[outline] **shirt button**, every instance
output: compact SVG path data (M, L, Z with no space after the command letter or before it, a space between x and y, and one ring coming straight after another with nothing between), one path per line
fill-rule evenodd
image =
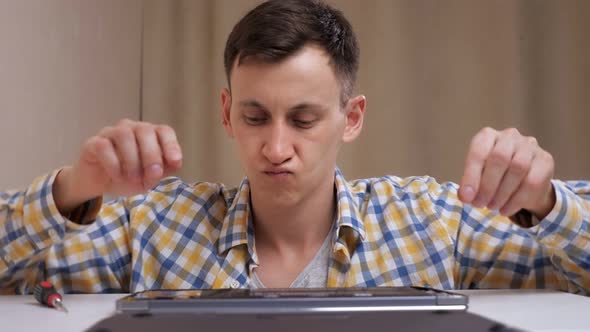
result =
M236 289L234 288L239 288L240 285L238 281L237 280L233 280L230 284L230 288Z
M54 229L50 229L48 232L48 235L55 241L59 240L58 239L57 237L58 237L57 233Z

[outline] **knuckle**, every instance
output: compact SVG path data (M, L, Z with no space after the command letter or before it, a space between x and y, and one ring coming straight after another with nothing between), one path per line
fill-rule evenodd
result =
M105 126L98 132L97 136L107 137L113 131L114 127L110 126Z
M110 146L109 141L103 138L99 137L95 137L93 140L89 141L89 145L90 147L95 149L95 150L98 154L103 155L107 153L109 149Z
M141 133L142 134L148 133L154 130L152 125L148 123L144 122L139 122L135 127L135 132L139 134Z
M485 127L475 134L471 142L472 146L477 145L484 139L490 135L494 133L494 131L492 128L488 127Z
M133 137L131 130L127 127L121 126L120 126L113 128L111 136L115 141L120 142L126 141L132 139Z
M543 151L541 155L544 160L553 167L554 163L554 160L553 155L546 151Z
M175 131L169 125L161 124L162 125L157 125L156 128L159 132L167 134L173 133Z
M118 127L130 127L134 125L135 121L131 120L127 118L123 118L118 121L116 125Z
M509 128L507 128L504 132L513 137L515 137L522 136L518 129L513 127Z
M527 173L530 167L530 165L526 160L520 159L513 159L510 163L510 172L517 175L523 175Z
M101 137L97 136L93 136L91 137L83 143L82 148L84 150L88 150L99 149L101 144Z
M473 136L472 140L471 140L469 148L471 152L484 149L496 136L498 132L490 127L486 127L481 129L477 134ZM484 158L487 156L479 156Z
M511 155L506 151L502 149L494 149L491 153L489 159L489 160L495 164L505 166L503 165L508 165L511 161Z
M527 142L531 145L536 146L538 146L538 142L536 138L532 136L527 136L529 137L526 137Z
M471 147L475 147L479 145L484 141L485 141L487 137L494 135L494 130L489 127L484 128L474 135L471 141Z
M177 140L176 135L174 129L169 126L165 125L161 125L157 127L157 131L160 137L164 144L168 145L177 143Z
M98 135L96 135L89 138L85 141L83 145L85 146L89 146L93 145L98 144L98 142L103 138Z
M497 131L491 127L487 126L486 126L479 132L483 135L493 135L497 133Z

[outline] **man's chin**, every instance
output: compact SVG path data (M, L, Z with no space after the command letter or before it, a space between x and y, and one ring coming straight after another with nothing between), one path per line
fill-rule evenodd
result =
M250 180L250 186L252 191L256 191L256 196L264 199L264 201L283 206L288 206L294 204L300 200L301 191L295 183L293 178L288 175L286 176L282 176L278 179L273 176L262 176L258 178Z

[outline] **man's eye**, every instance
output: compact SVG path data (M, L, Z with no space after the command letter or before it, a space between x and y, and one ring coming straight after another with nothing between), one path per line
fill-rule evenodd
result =
M293 120L293 122L297 127L305 129L308 129L312 127L315 121L309 121L297 120Z
M266 118L252 117L245 117L245 120L247 124L252 125L259 125L264 123L265 119Z

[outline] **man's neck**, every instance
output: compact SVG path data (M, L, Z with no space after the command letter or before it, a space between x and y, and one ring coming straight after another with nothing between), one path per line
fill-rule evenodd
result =
M275 206L262 196L252 195L251 200L254 220L255 238L257 248L268 248L280 254L296 251L304 255L310 250L315 253L329 233L333 222L336 208L334 189L334 179L321 185L309 196L290 206Z

